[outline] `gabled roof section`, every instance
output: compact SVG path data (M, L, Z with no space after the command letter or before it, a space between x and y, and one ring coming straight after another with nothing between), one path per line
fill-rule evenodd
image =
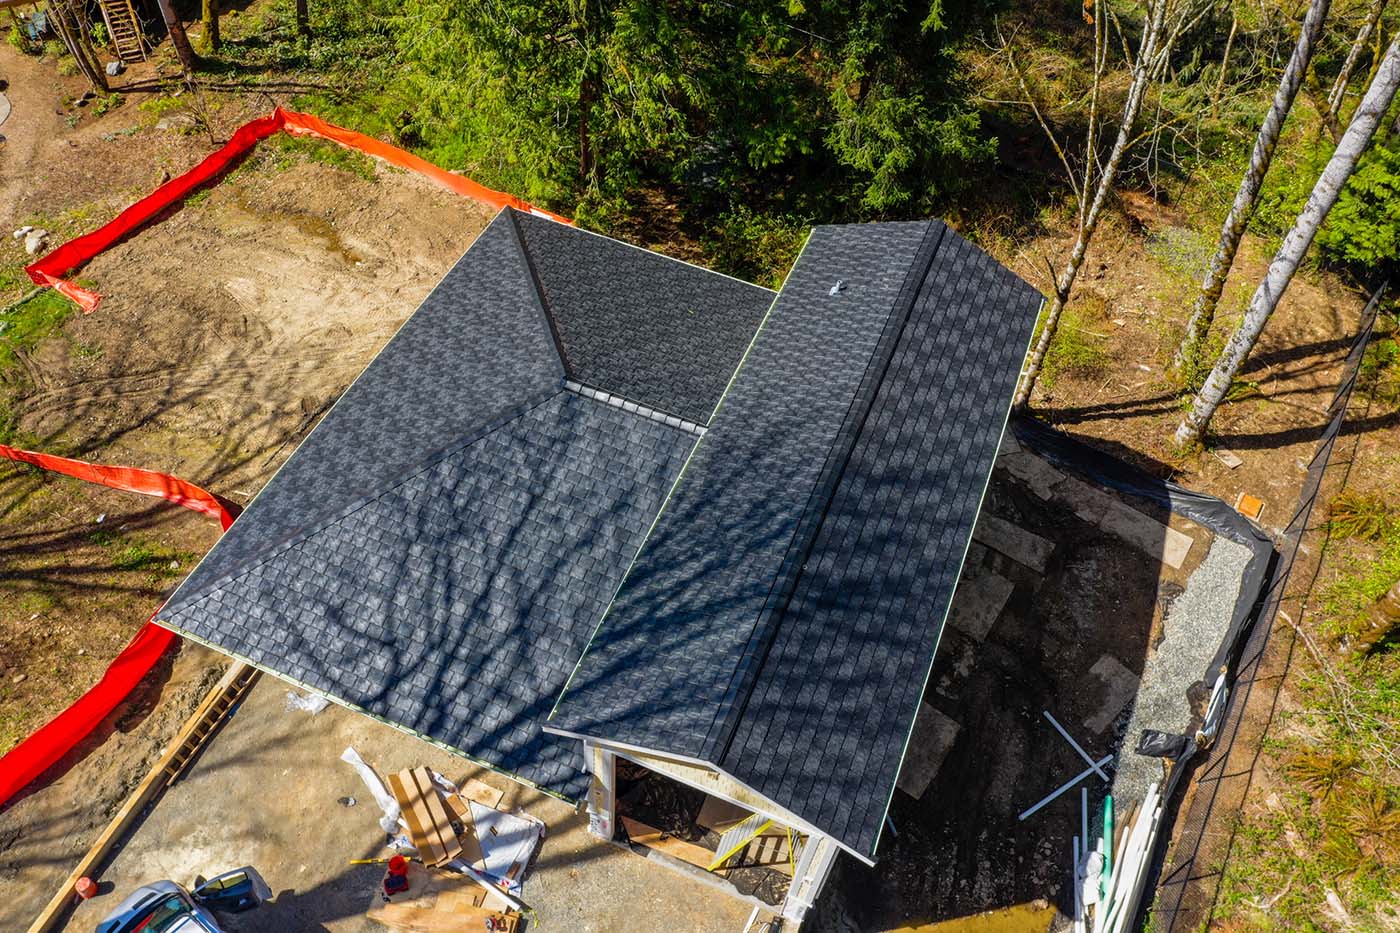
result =
M512 211L571 379L703 426L707 424L755 329L775 297L772 291L605 237L594 235L535 215Z
M548 728L709 763L798 814L862 857L871 859L995 453L1041 296L939 222L816 229L553 712Z
M506 209L493 221L170 599L157 619L162 624L557 793L578 797L586 786L576 747L541 731L541 724L696 440L696 434L631 399L628 385L599 377L598 392L581 389L562 359L557 333L583 333L597 352L621 352L658 327L675 336L673 351L637 368L657 379L686 346L698 371L734 368L751 336L738 321L758 320L772 293L549 221L539 221ZM642 279L664 280L669 291L655 310L635 298L605 320L568 292L609 271L586 258L606 254L618 293ZM558 254L538 265L526 254L522 229ZM683 410L709 415L709 395L679 393ZM545 279L553 290L553 317L540 297ZM570 243L577 247L581 272L569 268ZM707 316L678 314L691 306L708 308Z

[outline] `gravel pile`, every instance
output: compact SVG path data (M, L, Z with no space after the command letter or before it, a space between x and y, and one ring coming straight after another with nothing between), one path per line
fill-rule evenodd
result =
M1119 808L1132 800L1141 800L1152 783L1163 780L1162 759L1136 755L1137 742L1144 728L1170 733L1184 733L1191 726L1192 714L1186 693L1201 678L1229 628L1250 551L1242 545L1217 536L1203 562L1189 577L1184 592L1169 605L1164 621L1164 638L1148 656L1125 734L1112 793Z

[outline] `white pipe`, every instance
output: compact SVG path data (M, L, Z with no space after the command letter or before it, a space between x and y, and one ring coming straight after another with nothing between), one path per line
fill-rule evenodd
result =
M1150 857L1151 847L1150 842L1145 842L1137 866L1135 875L1130 885L1123 909L1119 912L1113 933L1123 933L1127 925L1136 914L1141 895L1147 867L1151 861ZM1153 814L1148 834L1149 840L1155 841L1162 810L1159 806Z
M1072 841L1071 885L1073 889L1073 917L1077 931L1083 913L1083 906L1081 900L1079 869L1080 854L1079 847L1079 837L1075 836Z
M1108 782L1109 778L1101 768L1053 716L1048 710L1043 710L1043 715L1080 756L1085 762L1089 764L1102 780Z
M1138 860L1142 857L1143 837L1147 830L1145 819L1157 802L1157 785L1153 783L1139 810L1139 815L1130 828L1124 840L1122 851L1114 861L1108 887L1101 902L1102 914L1096 918L1095 933L1104 933L1111 927L1111 922L1121 907L1121 896L1125 883L1123 879L1135 872Z
M1045 806L1052 802L1064 793L1071 789L1094 772L1095 768L1091 767L1083 771L1043 799L1019 815L1017 819L1023 821ZM1102 757L1095 765L1099 767L1109 764L1113 759L1113 754Z

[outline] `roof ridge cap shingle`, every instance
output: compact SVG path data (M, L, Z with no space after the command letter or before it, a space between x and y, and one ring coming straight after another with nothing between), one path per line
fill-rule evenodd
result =
M251 556L208 584L168 613L166 604L157 613L157 622L194 607L233 581L262 566L291 548L337 523L372 502L381 498L415 477L519 418L565 391L560 385L538 392L516 404L503 409L465 434L460 435L448 444L433 451L422 459L393 475L376 489L366 491L341 507L330 509Z
M941 220L928 221L915 261L911 263L843 422L827 454L826 460L804 507L786 551L718 711L705 745L715 748L711 763L722 770L768 653L774 643L783 614L794 593L801 570L816 541L889 368L901 336L911 316L921 287L932 267L948 227Z
M536 297L539 308L554 347L568 379L576 380L577 376L564 347L554 312L527 240L520 226L519 218L520 212L508 206L504 209L508 214L512 230Z

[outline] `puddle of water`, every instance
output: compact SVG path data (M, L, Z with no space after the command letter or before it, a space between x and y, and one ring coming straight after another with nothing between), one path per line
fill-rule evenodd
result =
M1056 909L1040 900L971 916L930 924L901 927L895 933L1046 933L1056 914Z

